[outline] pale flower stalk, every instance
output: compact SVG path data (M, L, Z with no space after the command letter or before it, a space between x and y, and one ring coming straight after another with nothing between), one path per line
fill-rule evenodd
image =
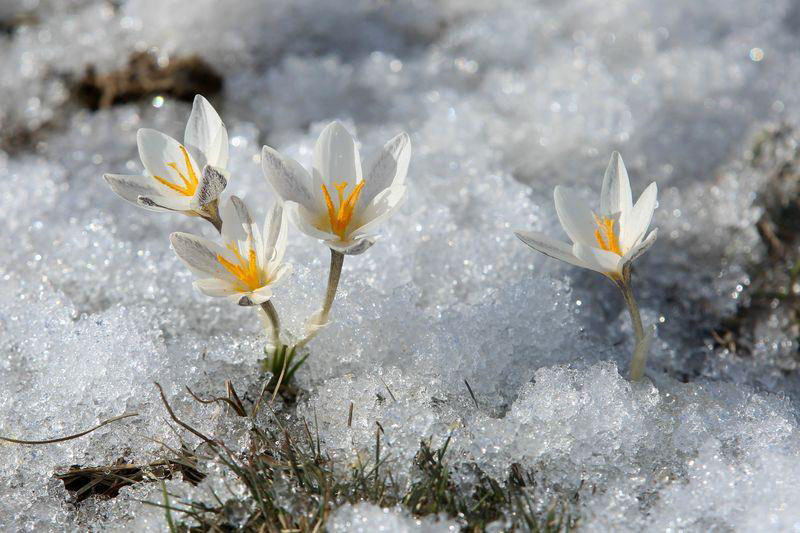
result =
M554 189L555 206L560 223L571 240L571 245L548 237L538 232L516 231L517 237L537 251L568 263L602 273L614 282L621 290L630 314L636 339L636 344L631 365L631 380L638 381L643 377L646 359L653 336L653 327L645 331L631 287L631 266L633 261L649 249L657 238L657 229L647 232L656 206L657 198L657 187L655 182L649 184L634 205L628 175L620 154L613 152L602 183L599 211L594 211L574 192L559 186Z
M177 212L190 216L198 216L212 223L219 232L221 228L218 201L220 195L227 185L228 135L224 123L209 102L197 94L185 130L183 144L156 130L144 128L137 131L137 143L140 158L145 169L145 175L104 174L104 178L115 193L135 205L152 211Z
M223 242L222 246L208 239L182 232L173 233L170 237L174 250L183 263L199 278L193 283L199 291L209 296L227 298L243 306L260 305L272 327L272 335L276 345L280 343L280 325L277 313L270 301L273 287L282 280L291 269L289 265L282 263L287 241L287 228L283 206L279 202L271 208L261 229L253 220L244 202L236 196L232 196L223 207L222 214L221 237Z
M406 196L405 180L410 158L410 140L408 134L402 133L388 141L374 159L363 168L356 141L340 122L336 121L325 127L315 145L312 172L308 172L296 161L267 146L263 147L261 161L264 174L271 186L285 202L288 215L301 232L323 241L331 249L331 262L327 288L322 308L309 318L307 325L307 337L301 343L308 342L317 330L327 324L337 289L345 255L356 255L364 252L378 239L377 228L398 209Z

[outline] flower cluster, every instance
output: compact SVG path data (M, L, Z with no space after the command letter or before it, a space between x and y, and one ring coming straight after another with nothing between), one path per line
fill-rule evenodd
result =
M328 322L346 255L362 254L376 242L378 226L396 211L406 196L405 180L410 158L410 138L404 132L389 140L374 160L363 167L356 141L339 121L325 127L315 145L311 171L267 145L262 148L261 163L264 176L278 197L262 225L256 223L243 199L231 195L220 208L220 197L229 182L227 130L215 109L201 96L196 96L182 143L156 130L140 129L137 138L140 158L145 169L145 175L104 175L111 188L126 200L147 210L174 212L205 219L219 231L219 242L182 232L171 234L172 246L179 258L196 275L195 287L207 296L228 298L243 306L258 306L270 327L274 346L273 372L293 374L307 355L290 368L291 360ZM515 231L522 241L539 252L574 265L603 273L620 288L630 313L636 337L631 376L636 381L643 376L646 356L653 337L653 327L645 332L631 286L631 264L656 241L657 230L647 232L656 206L657 186L651 182L634 205L627 171L620 155L614 151L602 182L599 211L592 210L577 194L559 186L554 191L555 211L572 244L554 240L538 232ZM292 270L283 261L287 243L287 218L304 234L322 241L330 250L331 258L327 289L320 309L307 319L305 336L291 347L282 344L279 314L271 302L274 287Z
M364 170L355 140L340 122L334 122L325 127L316 143L311 173L292 159L267 146L263 147L261 156L264 176L278 196L261 225L256 222L243 199L231 196L220 205L220 198L230 178L228 169L228 133L220 117L206 99L197 95L185 129L183 143L153 129L139 129L137 136L139 155L145 170L143 175L105 174L105 179L114 192L129 202L151 211L174 212L205 219L215 227L220 237L218 242L188 233L175 232L170 237L173 248L180 259L197 278L194 284L199 291L211 297L226 297L243 306L259 306L270 325L276 353L296 353L282 345L280 323L277 311L270 301L274 288L292 269L283 261L288 239L286 220L290 218L300 231L313 238L322 240L331 250L331 267L328 286L321 309L309 317L306 335L295 347L302 347L327 323L338 285L344 256L364 253L376 240L378 226L398 208L406 195L405 179L410 158L410 139L405 132L390 140L371 163Z

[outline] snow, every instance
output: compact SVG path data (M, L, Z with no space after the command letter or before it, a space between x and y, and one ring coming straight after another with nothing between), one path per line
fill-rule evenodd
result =
M458 525L453 522L449 522L443 519L438 521L429 517L422 519L414 519L406 516L401 509L381 508L371 503L362 503L355 505L347 504L337 509L329 524L329 531L336 533L340 532L359 533L381 532L412 533L416 532L439 533L445 533L459 531Z
M201 406L187 397L184 386L204 395L219 394L227 378L241 390L258 389L257 370L265 338L255 313L195 293L190 276L168 247L170 231L214 234L196 220L141 211L112 195L101 177L104 172L139 172L135 131L149 126L179 137L190 106L167 97L89 113L69 99L69 81L93 64L101 73L124 66L133 51L151 50L163 61L198 53L225 77L225 91L215 102L230 131L232 177L226 194L243 195L262 215L272 199L257 158L265 142L309 166L315 139L328 120L340 119L358 136L367 155L403 129L413 139L408 200L367 254L347 258L331 324L313 341L307 365L299 373L301 415L318 422L326 452L345 461L372 448L377 420L399 476L407 478L421 438L440 444L451 434L450 462L471 462L503 481L512 462L534 470L542 497L579 492L581 524L587 531L694 530L786 531L800 523L799 389L796 370L786 367L798 347L775 314L761 323L759 345L750 360L712 349L709 331L734 311L750 281L749 266L765 254L755 227L767 170L749 162L754 139L770 123L798 127L798 7L790 1L670 2L577 0L542 4L513 0L489 3L415 0L387 3L317 0L227 3L181 0L73 1L17 0L0 8L0 20L32 20L0 37L0 84L0 142L44 126L29 145L0 153L0 435L33 440L78 432L126 411L140 414L79 439L47 446L0 445L0 521L4 529L45 531L76 527L164 530L163 514L134 500L160 500L158 485L125 489L121 498L73 505L52 473L59 467L155 460L163 451L157 441L177 442L152 382L161 382L177 413L241 450L247 447L247 427L214 406ZM511 229L530 229L565 238L553 210L552 186L564 183L594 202L609 154L620 149L631 175L635 197L654 179L659 185L658 242L637 264L634 282L646 322L659 325L645 383L631 384L625 378L633 339L622 301L605 279L534 253L515 238ZM275 303L288 330L296 335L322 298L328 258L322 245L291 229L287 260L296 266L290 280L276 290ZM450 525L363 503L335 511L332 531L445 531ZM171 481L176 492L203 489ZM350 401L355 406L352 427L346 426Z

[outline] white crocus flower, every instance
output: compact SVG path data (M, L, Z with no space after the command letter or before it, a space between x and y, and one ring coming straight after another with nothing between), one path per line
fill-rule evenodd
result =
M227 183L228 137L226 128L216 111L206 99L197 94L186 126L183 145L169 136L152 129L140 129L137 134L139 156L145 168L145 175L131 175L105 174L104 177L114 192L126 200L148 210L179 212L192 216L200 216L210 221L219 229L219 216L216 202Z
M282 263L287 241L287 230L283 208L279 203L272 207L266 218L262 232L252 218L244 202L233 195L223 207L221 235L224 246L202 237L180 232L172 233L171 240L174 250L183 263L198 277L195 286L206 295L214 297L227 297L241 305L261 305L267 303L272 294L272 287L290 271L290 266Z
M559 186L554 191L555 208L562 227L572 241L572 245L552 239L538 232L516 231L515 233L522 241L538 251L571 264L603 273L615 281L621 280L632 261L649 249L656 240L657 230L647 233L656 204L657 188L655 181L647 187L634 205L627 171L619 153L613 152L602 183L599 211L594 211L574 192Z
M267 146L262 149L262 168L267 180L285 202L290 217L300 230L310 236L324 241L332 250L349 255L361 254L374 243L376 227L388 218L400 205L406 194L405 180L410 157L410 140L407 134L402 133L390 140L363 174L359 152L354 139L341 123L337 121L328 125L321 134L315 146L312 175L308 173L299 163Z
M636 339L636 344L631 365L631 379L635 381L641 379L644 373L646 359L654 333L654 327L645 331L631 285L631 262L649 249L657 238L657 229L647 233L657 202L657 183L651 183L633 205L630 181L620 154L614 151L604 176L601 192L599 211L594 211L575 193L559 186L555 187L554 196L556 211L562 226L572 241L572 245L550 238L538 232L515 231L516 235L526 244L538 251L571 264L599 272L607 276L620 288L630 314Z

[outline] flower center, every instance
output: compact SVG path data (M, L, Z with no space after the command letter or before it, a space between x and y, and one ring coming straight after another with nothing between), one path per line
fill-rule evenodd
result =
M346 181L332 184L338 194L338 209L334 207L331 197L325 184L321 184L326 203L332 232L339 236L342 241L346 240L346 230L352 218L357 200L363 187L365 182L363 180L354 187L346 199L344 193L348 185Z
M187 196L194 196L196 190L199 182L196 174L191 163L189 155L185 147L181 145L180 149L184 156L184 160L188 175L188 179L178 167L176 162L167 163L167 166L173 169L178 175L183 182L182 186L174 183L159 176L152 176L159 182L182 195Z
M614 231L614 218L605 216L599 217L595 214L593 214L597 227L595 231L595 236L600 248L604 250L609 251L621 256L622 255L618 238Z
M250 249L247 260L241 255L236 242L228 243L228 249L232 251L237 258L238 264L233 263L218 254L217 259L222 266L239 281L240 288L244 291L253 291L267 284L262 281L262 276L257 264L257 258L255 250Z

